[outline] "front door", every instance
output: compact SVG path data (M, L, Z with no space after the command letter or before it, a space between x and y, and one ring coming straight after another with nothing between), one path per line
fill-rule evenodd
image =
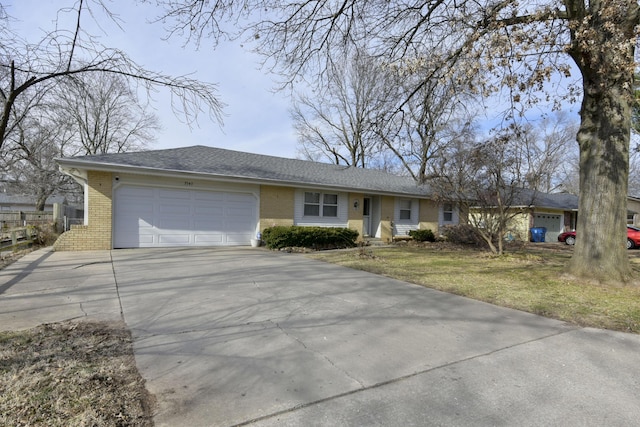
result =
M363 200L363 235L368 238L371 234L371 218L370 214L371 210L371 199L365 197Z

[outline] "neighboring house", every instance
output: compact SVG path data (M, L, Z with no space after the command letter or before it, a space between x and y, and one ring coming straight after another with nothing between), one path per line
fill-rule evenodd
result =
M558 234L576 229L578 210L578 197L574 195L566 193L553 193L549 194L541 193L535 193L532 202L529 206L523 205L513 207L517 209L526 210L528 211L513 221L521 236L526 236L531 227L542 227L546 228L545 242L556 242ZM640 198L628 196L628 219L627 223L630 225L640 225Z
M578 207L578 197L574 195L566 193L553 193L549 194L536 192L529 215L528 224L525 222L525 231L533 227L542 227L546 228L545 242L557 242L557 238L559 234L565 231L574 230L576 226Z
M0 211L21 212L31 212L35 211L36 199L33 197L22 195L13 195L4 193L0 193ZM66 204L66 199L62 196L52 196L46 199L44 210L46 212L53 212L55 203L61 205Z
M203 146L130 153L109 154L57 159L62 171L74 177L85 189L85 225L73 227L59 238L55 245L55 250L83 250L143 247L249 245L258 232L275 225L327 226L348 227L359 232L361 237L375 237L389 242L395 235L405 235L412 229L426 228L436 231L443 225L458 223L456 206L436 204L426 186L417 184L411 178L392 175L381 171L239 152Z
M49 223L54 222L58 223L61 229L72 221L78 214L83 215L76 208L67 204L67 199L63 196L52 196L46 199L43 211L35 211L36 198L22 195L12 195L4 193L0 193L0 221L3 227L21 226L25 224Z
M509 224L508 238L526 241L530 240L530 229L534 227L542 227L546 228L545 241L550 242L557 241L557 236L562 232L575 229L578 209L578 196L566 193L544 193L523 189L519 194L515 196L510 208L513 214ZM479 208L471 208L471 216L473 211Z
M627 224L629 225L640 226L640 198L631 196L628 196L628 211Z

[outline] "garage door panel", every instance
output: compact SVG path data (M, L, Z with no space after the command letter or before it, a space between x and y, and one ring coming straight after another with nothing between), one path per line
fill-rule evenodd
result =
M162 217L157 223L158 229L163 230L189 230L191 227L191 222L189 217L170 217L166 218Z
M224 213L224 209L222 205L218 206L196 205L194 207L194 215L207 216L222 216Z
M162 245L178 245L182 246L190 244L191 234L189 233L167 233L161 232L158 236L158 243Z
M183 202L185 203L178 204L173 201L171 202L164 202L159 204L159 210L160 214L167 215L178 215L189 216L191 212L191 208L187 201Z
M153 198L155 193L153 188L149 187L122 186L118 189L120 197L126 197L128 196L138 198Z
M253 201L253 196L247 194L237 193L226 193L226 197L227 201L232 202L244 202L244 203Z
M202 219L195 219L193 222L195 230L204 230L222 232L225 228L224 222L220 219L212 218L206 218Z
M191 199L191 192L188 190L161 189L156 189L158 197L162 200L166 199L171 200L187 200Z
M140 243L149 244L153 244L155 235L151 234L141 234L139 237L139 241Z
M225 197L225 193L221 192L212 191L208 192L201 191L197 191L194 195L194 200L199 201L212 202L216 202L214 201L220 202L224 201Z
M239 193L216 191L188 190L130 186L125 186L117 188L115 194L114 247L208 246L227 245L248 245L250 240L254 235L257 224L257 199L249 193Z
M250 226L251 225L251 221L240 219L242 218L235 218L231 220L229 220L225 223L226 227L227 230L237 232L246 232Z
M195 237L195 243L201 245L211 245L220 244L224 243L224 235L221 233L209 233L207 234L197 234L193 237Z
M242 209L239 207L231 207L233 208L228 208L226 212L226 215L232 218L237 217L243 217L247 216L247 214L246 210Z
M246 244L247 238L251 238L252 237L247 237L247 235L243 233L241 234L227 233L227 243L231 245L233 244L237 245Z
M145 216L153 215L154 210L153 203L153 199L142 199L130 197L126 197L119 199L123 206L120 208L120 212L129 213L136 213Z

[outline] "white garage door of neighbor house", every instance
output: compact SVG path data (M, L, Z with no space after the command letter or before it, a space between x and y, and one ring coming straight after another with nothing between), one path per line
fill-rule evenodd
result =
M545 227L547 230L545 237L545 242L553 242L557 241L557 237L562 230L562 216L553 214L535 214L534 219L534 227Z
M114 248L197 246L220 246L249 245L254 235L257 223L257 201L254 195L247 193L174 189L124 185L116 189L114 204Z

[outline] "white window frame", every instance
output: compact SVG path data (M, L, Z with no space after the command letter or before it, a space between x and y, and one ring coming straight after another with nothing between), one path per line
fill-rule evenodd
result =
M303 194L303 217L312 218L338 218L339 212L339 202L340 198L338 193L331 193L319 192L305 191ZM318 215L310 215L306 213L306 206L318 206ZM318 202L307 202L307 194L318 195ZM329 207L335 209L335 213L332 215L328 215L327 211ZM335 198L335 203L331 203L326 198L331 197Z
M408 199L400 199L399 202L399 218L397 218L401 221L412 221L412 209L413 207L412 200ZM403 213L407 213L408 211L408 217L403 217ZM404 204L408 204L408 206L406 205Z
M454 222L455 210L454 204L452 203L444 203L443 206L443 222L446 223L450 223ZM449 216L449 218L446 217Z
M445 203L439 203L439 209L438 218L439 226L455 225L460 223L460 211L459 207L456 203L452 202L447 202ZM452 213L451 220L445 220L445 215L448 213ZM450 207L453 209L450 211L444 209Z

